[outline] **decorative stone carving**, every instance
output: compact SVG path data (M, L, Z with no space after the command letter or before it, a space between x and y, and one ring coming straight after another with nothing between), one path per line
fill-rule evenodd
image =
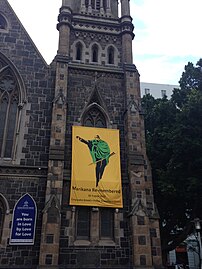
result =
M143 216L141 215L149 216L149 213L146 207L143 203L142 200L138 198L139 199L136 199L129 214L128 213L128 217L136 215L137 216Z
M57 96L54 98L53 103L61 105L64 105L66 103L66 99L64 95L63 89L61 88L60 88Z

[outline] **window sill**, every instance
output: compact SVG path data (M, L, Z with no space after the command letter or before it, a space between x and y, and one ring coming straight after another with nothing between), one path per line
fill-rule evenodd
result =
M0 164L10 164L8 165L13 164L13 162L12 158L0 158Z
M98 245L101 246L115 246L116 245L114 241L111 239L102 239L101 241L100 239Z
M77 240L75 241L74 242L74 246L90 246L91 244L92 243L88 240Z

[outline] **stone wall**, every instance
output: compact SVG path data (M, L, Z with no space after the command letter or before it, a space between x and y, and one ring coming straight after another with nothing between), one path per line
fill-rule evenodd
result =
M54 79L51 75L50 69L42 57L29 36L18 19L9 7L9 4L4 1L0 0L1 11L8 20L7 31L0 30L0 53L7 57L16 68L16 70L20 75L25 86L26 100L24 100L23 109L23 116L20 137L21 141L18 143L22 145L18 152L16 163L20 163L21 165L36 166L47 166L50 134L51 114L54 85Z
M68 112L66 141L65 166L63 193L61 230L59 263L62 268L94 268L98 267L107 268L120 268L129 267L131 262L131 245L128 219L127 218L129 202L128 181L126 169L127 169L126 163L124 133L124 115L125 109L123 85L123 77L122 73L108 73L102 72L98 73L84 69L69 69L68 99ZM69 202L71 158L71 145L72 125L81 125L82 115L88 105L95 101L103 107L110 120L110 128L116 128L120 130L121 163L123 190L124 209L119 210L117 214L115 213L117 220L117 224L118 236L115 244L107 243L100 245L94 244L90 246L86 245L75 245L72 241L72 235L73 231L71 228L74 212L74 208L69 206ZM94 95L95 89L95 76L99 76L96 83L96 88L99 94L99 98ZM92 214L95 214L92 210Z
M7 169L0 168L0 178L1 192L4 196L7 201L10 210L7 214L8 223L4 222L4 229L9 228L8 234L3 234L0 246L0 268L36 268L38 264L39 258L39 249L40 245L41 233L42 211L44 207L45 192L46 186L46 179L45 174L48 172L45 170L32 169L20 168L22 169L14 168ZM27 193L28 193L32 196L36 203L37 207L37 217L35 235L35 244L32 246L23 245L21 246L9 245L9 241L11 224L13 210L16 203L22 196Z

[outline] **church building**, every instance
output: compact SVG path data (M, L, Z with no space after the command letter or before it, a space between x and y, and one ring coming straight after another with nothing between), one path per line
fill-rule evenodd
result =
M151 169L146 153L145 141L144 116L141 106L139 71L133 63L132 44L134 37L132 19L130 15L130 0L61 0L61 6L58 17L57 28L59 36L58 49L51 64L46 63L7 0L0 0L0 268L41 269L97 269L144 269L161 268L162 262L158 212L154 202Z

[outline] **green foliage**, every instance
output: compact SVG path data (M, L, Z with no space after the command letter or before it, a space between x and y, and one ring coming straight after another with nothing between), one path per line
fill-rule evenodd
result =
M147 95L142 98L142 104L146 113L145 118L146 139L148 156L151 162L154 184L154 193L161 220L161 229L162 245L164 249L170 249L175 247L173 235L179 234L185 232L181 239L185 239L187 235L191 230L185 229L190 221L196 217L202 218L202 87L202 71L201 73L202 60L199 60L196 67L191 63L187 64L180 80L180 89L175 90L170 101L165 98L161 99L154 99L151 95ZM180 241L176 240L176 245ZM172 240L173 244L169 245Z

